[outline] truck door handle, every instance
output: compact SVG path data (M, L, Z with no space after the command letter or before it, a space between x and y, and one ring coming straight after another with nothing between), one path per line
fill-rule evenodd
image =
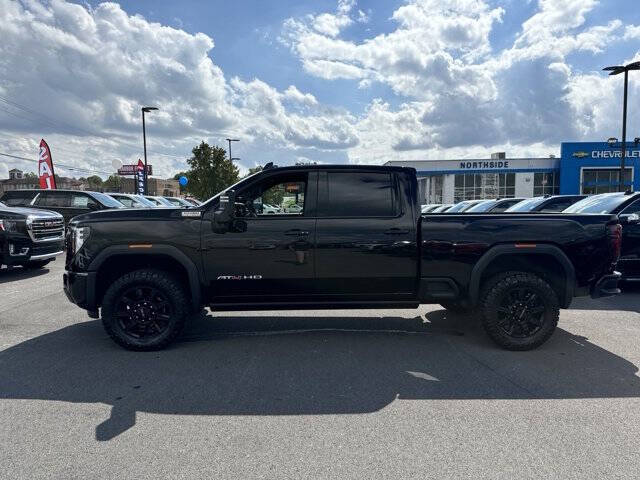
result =
M385 231L384 234L391 235L395 235L408 234L409 232L410 231L406 229L402 229L395 227L397 228L391 228Z
M285 235L290 236L308 236L309 234L309 232L298 229L294 229L284 232Z

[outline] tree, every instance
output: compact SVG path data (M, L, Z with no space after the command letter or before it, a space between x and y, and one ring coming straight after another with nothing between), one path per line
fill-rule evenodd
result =
M226 150L217 146L211 146L202 141L200 145L196 147L192 150L193 156L186 161L190 168L186 175L188 182L186 190L198 199L204 200L211 197L239 180L239 169L226 156Z
M187 177L187 172L182 171L184 172L179 172L174 175L174 180L179 180L183 176ZM181 184L179 185L180 193L183 194L187 192L188 192L188 185L186 186L182 186Z
M115 192L120 192L122 184L122 178L116 175L110 175L107 180L104 181L102 185L106 191Z
M99 188L103 186L103 183L102 178L96 175L92 175L94 176L89 176L86 180L88 185L91 190L99 190Z
M247 177L254 174L259 172L263 170L263 167L261 166L257 166L255 167L249 168L247 175L244 177Z

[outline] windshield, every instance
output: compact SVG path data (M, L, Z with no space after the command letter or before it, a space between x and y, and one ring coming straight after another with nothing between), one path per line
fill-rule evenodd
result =
M201 203L201 205L205 205L212 201L214 201L223 193L229 190L234 190L237 188L236 187L257 175L263 171L258 171L248 176L243 178L234 184L228 187L227 187L214 195L205 201Z
M485 212L487 211L495 205L496 205L497 201L495 200L486 200L488 201L481 202L473 206L466 210L464 211L467 213L481 212Z
M464 201L457 204L456 204L448 210L447 209L447 213L451 213L458 212L462 211L465 208L469 206L470 202L468 201Z
M125 206L121 203L108 195L98 192L91 192L90 194L97 200L105 206L111 208L125 208Z
M544 197L532 197L534 198L527 199L520 202L505 210L507 212L526 212L531 211L547 199Z
M601 194L588 197L572 205L563 211L563 213L597 213L602 214L611 213L619 206L631 197L623 192L613 193Z
M157 205L151 201L140 195L131 195L131 197L141 204L148 207L154 207Z

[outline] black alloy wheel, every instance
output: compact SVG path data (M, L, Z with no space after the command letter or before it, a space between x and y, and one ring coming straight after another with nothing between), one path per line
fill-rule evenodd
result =
M544 322L544 315L545 307L540 294L533 289L528 287L521 287L518 286L506 291L497 309L498 319L498 326L505 334L515 338L524 338L533 336L541 329Z
M488 280L480 298L483 327L491 339L499 345L508 350L530 350L536 348L546 342L554 332L559 318L559 303L557 294L547 281L536 274L528 272L504 272Z
M162 292L151 286L142 285L130 288L122 293L116 303L114 315L124 333L138 339L146 339L163 334L169 328L171 317L174 313L174 309Z
M190 310L190 304L182 284L168 272L149 269L143 269L124 274L113 282L107 289L102 300L102 322L106 331L116 343L129 350L147 351L162 349L171 343L180 333L184 325L186 317Z

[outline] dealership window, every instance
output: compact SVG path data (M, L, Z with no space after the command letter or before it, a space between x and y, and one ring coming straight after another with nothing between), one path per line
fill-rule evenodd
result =
M486 173L484 174L456 174L454 181L454 202L477 199L494 198L506 198L515 196L515 173Z
M620 177L620 169L582 169L581 193L586 194L596 194L614 192L619 191ZM626 186L630 188L632 184L632 179L633 175L632 168L625 168L624 182Z
M428 203L443 203L443 175L434 175L429 178L430 186Z
M547 173L534 173L534 189L533 194L534 196L555 195L559 194L559 176L557 172L551 172Z

